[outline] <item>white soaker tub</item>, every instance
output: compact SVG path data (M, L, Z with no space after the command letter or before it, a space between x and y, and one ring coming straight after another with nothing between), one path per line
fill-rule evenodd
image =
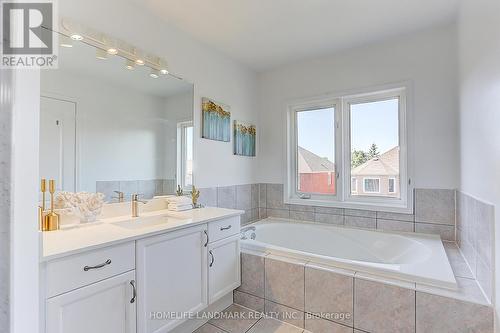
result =
M414 233L394 233L342 227L317 223L301 222L285 219L269 218L242 228L242 238L241 245L243 249L300 259L320 264L324 264L363 273L367 273L377 276L396 279L439 287L453 289L457 288L456 281L445 251L439 236ZM244 230L255 226L255 230ZM251 239L254 232L255 239Z

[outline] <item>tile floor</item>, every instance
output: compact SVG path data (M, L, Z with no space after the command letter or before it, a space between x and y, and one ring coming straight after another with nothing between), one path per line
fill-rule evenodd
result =
M261 313L251 310L235 304L233 304L222 312L223 318L212 319L193 333L299 333L308 332L303 329L280 321L272 318L263 316Z

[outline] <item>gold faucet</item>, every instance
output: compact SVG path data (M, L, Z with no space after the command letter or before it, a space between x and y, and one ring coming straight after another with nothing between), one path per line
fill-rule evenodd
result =
M132 217L139 217L139 211L138 204L141 203L146 204L147 202L148 201L139 200L139 194L134 194L133 193L131 202L132 208Z

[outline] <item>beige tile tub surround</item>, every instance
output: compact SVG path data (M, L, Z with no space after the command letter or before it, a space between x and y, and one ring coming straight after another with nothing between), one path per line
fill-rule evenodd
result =
M493 295L493 259L494 242L493 238L494 232L494 206L480 200L457 190L457 242L466 261L472 272L473 277L476 278L489 300L491 300Z
M401 333L408 332L415 332L415 291L392 285L384 284L363 279L355 278L354 295L354 327L366 331L374 333L381 332L397 332Z
M264 298L264 279L265 281L264 268L265 258L263 256L241 252L241 284L238 290L259 297Z
M272 256L267 256L265 259L265 299L277 303L299 310L304 311L304 282L305 262L297 260L288 259L284 259Z
M455 226L455 190L447 189L415 189L415 220L417 223L421 223L441 224Z
M333 314L350 314L344 319L337 319L333 316L328 319L350 326L353 324L352 314L353 308L353 300L354 272L317 265L308 264L305 269L305 311L320 317L326 315Z
M491 307L487 306L479 305L445 297L433 295L417 291L416 296L416 333L439 333L443 332L464 333L476 332L485 333L493 333L493 312Z
M455 327L478 327L482 329L476 332L492 332L493 309L485 298L476 280L469 277L459 277L455 272L459 290L455 291L430 287L412 283L389 279L383 279L370 275L307 262L307 263L283 257L252 253L243 254L247 259L242 259L242 265L248 264L255 266L249 270L242 267L242 281L253 279L259 280L255 285L265 285L264 298L238 290L234 293L234 302L260 312L269 313L276 319L281 319L312 332L363 332L425 332L433 333L470 332L466 330L454 330ZM455 243L445 243L445 248L452 265L463 265L463 258ZM352 312L353 321L339 321L334 318L319 318L321 314ZM425 307L431 296L444 308L437 311L428 311ZM298 313L299 319L293 320L285 317L284 313ZM261 295L260 288L248 288ZM436 322L436 329L426 322ZM465 270L458 274L470 276ZM260 281L264 269L264 282ZM477 318L471 314L478 312ZM469 315L456 315L465 312ZM421 296L419 304L417 295Z

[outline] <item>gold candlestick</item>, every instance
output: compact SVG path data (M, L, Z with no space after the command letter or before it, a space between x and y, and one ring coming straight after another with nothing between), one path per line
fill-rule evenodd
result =
M46 179L42 178L40 182L40 191L42 194L41 204L38 208L39 228L42 231L47 231L47 226L45 217L46 191Z
M43 178L41 179L40 190L42 194L42 206L41 206L43 213L45 210L45 202L46 196L45 198L46 188L46 179Z
M44 223L46 227L46 231L51 231L58 230L59 228L59 214L55 213L54 210L54 201L55 185L55 181L53 180L49 180L49 191L51 199L50 210L50 212L45 216L45 220Z

